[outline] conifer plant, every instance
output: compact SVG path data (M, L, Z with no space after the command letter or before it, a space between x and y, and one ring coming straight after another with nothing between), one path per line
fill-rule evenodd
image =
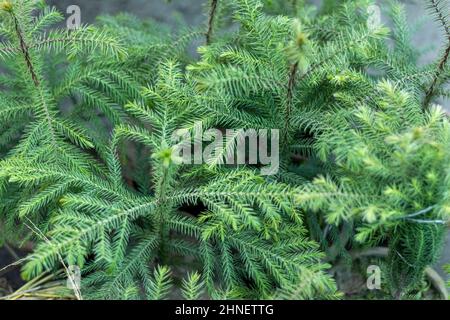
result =
M355 253L385 246L387 254L378 261L382 270L382 299L419 298L427 281L426 270L440 258L450 214L450 126L448 115L438 103L448 96L450 37L447 1L427 0L429 13L442 28L444 41L438 60L428 65L419 64L421 53L412 43L412 32L402 4L394 0L385 0L381 14L389 18L385 27L373 17L373 0L328 1L320 8L300 0L210 0L205 3L205 25L198 29L172 27L126 14L99 17L93 26L84 25L72 30L57 27L64 19L61 13L39 0L7 0L0 2L0 241L20 247L25 242L33 243L33 251L24 259L21 271L24 280L33 281L46 274L64 274L71 279L74 266L81 271L81 284L74 284L74 299L344 299L347 294L338 280L339 265L355 265ZM279 129L279 169L271 175L262 174L259 164L229 165L225 161L246 138L240 129L251 129L257 134L269 129ZM237 129L225 135L225 142L213 146L212 156L201 164L180 163L172 133L181 131L190 134L211 129ZM193 43L200 44L194 56L189 50Z

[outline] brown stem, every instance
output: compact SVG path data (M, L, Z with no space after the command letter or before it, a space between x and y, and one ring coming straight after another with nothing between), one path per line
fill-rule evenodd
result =
M45 113L46 120L51 134L53 145L56 141L55 131L52 125L52 120L46 100L43 94L40 86L40 82L34 68L31 57L30 58L29 48L24 38L22 31L20 27L19 22L13 11L10 11L10 13L14 22L15 28L19 41L20 45L20 49L22 53L27 66L29 72L36 88L38 88L37 92L39 95L39 97L43 104L42 107Z
M432 99L436 89L437 84L441 75L444 70L450 54L450 30L448 25L447 25L445 17L438 5L438 1L434 0L430 0L431 6L434 10L436 14L438 20L442 25L448 39L448 43L445 51L443 56L440 61L431 85L425 95L424 104L424 108L427 108Z
M437 69L431 85L427 92L426 93L424 101L424 108L427 108L432 99L435 92L438 81L442 73L443 72L449 57L450 53L450 35L449 35L447 48L446 49L444 54L439 63L438 69Z
M21 51L22 51L28 69L35 85L37 88L40 84L40 83L34 69L29 53L29 49L25 40L24 39L22 32L20 28L19 23L14 13L10 12L14 22L16 32L19 39Z
M213 30L213 28L216 12L217 10L218 0L212 0L210 9L209 13L208 24L208 29L206 35L206 43L208 46L211 42Z
M447 35L450 36L450 31L449 27L446 22L446 20L443 13L442 14L442 10L439 8L438 1L434 0L430 0L431 4L431 6L434 10L440 23L441 23Z

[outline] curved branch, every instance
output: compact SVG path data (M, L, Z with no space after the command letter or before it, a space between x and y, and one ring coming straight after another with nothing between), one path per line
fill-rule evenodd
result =
M206 35L206 43L208 46L211 42L212 35L213 31L214 22L217 9L218 1L219 0L212 0L209 14L208 21L208 29Z

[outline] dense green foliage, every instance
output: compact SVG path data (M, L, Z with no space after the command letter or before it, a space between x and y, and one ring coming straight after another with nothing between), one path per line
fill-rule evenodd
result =
M32 0L7 0L0 4L0 58L2 62L0 108L0 224L3 241L16 242L30 238L38 244L23 266L23 277L29 280L45 272L76 265L83 270L83 283L78 298L121 299L203 298L300 299L337 298L341 296L328 268L341 258L350 258L349 250L388 244L390 250L385 262L385 280L393 297L402 298L420 288L425 268L439 257L450 211L450 125L447 114L434 102L450 93L444 85L450 76L447 64L450 41L445 2L429 0L431 13L438 19L448 40L437 62L423 67L417 62L420 55L411 44L411 33L401 4L387 0L392 28L370 22L369 0L330 1L319 11L301 1L269 1L251 0L209 1L207 31L183 29L179 31L126 15L100 17L96 26L83 26L75 30L49 28L64 19L58 12ZM224 165L224 159L235 149L242 135L227 135L225 145L216 146L214 156L202 165L181 165L175 162L172 134L180 128L193 133L201 122L201 129L280 129L280 170L276 175L262 176L258 165ZM204 42L196 59L187 52L193 38Z

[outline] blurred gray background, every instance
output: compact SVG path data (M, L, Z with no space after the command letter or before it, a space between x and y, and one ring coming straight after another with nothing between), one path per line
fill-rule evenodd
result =
M204 6L207 0L173 0L168 3L167 0L48 0L47 3L54 5L64 12L69 5L77 5L81 7L82 23L92 23L97 15L102 14L114 14L120 12L128 12L142 18L151 18L165 23L173 24L181 17L187 24L193 26L201 26L205 24L205 10ZM412 1L404 1L408 12L409 19L412 25L418 24L422 26L415 33L413 41L418 48L427 50L421 60L422 63L427 63L432 61L438 57L440 50L440 45L444 39L437 23L430 18L426 9L426 4L424 0ZM449 236L444 254L438 265L441 266L445 263L450 263L450 238ZM320 5L321 0L312 0L310 1ZM443 276L444 274L440 267L438 269Z
M83 23L90 23L94 21L96 16L100 14L112 14L125 11L142 18L151 18L155 20L172 24L180 17L184 19L187 24L193 26L200 26L205 23L205 4L209 0L100 0L48 0L47 3L54 5L64 12L69 5L78 5L81 9ZM442 34L437 25L431 18L427 19L426 1L422 0L404 0L406 6L411 24L423 23L422 27L415 34L414 41L418 47L429 49L422 62L429 62L437 56L442 38ZM323 0L310 0L310 2L320 5ZM381 0L379 0L380 6L383 7Z

